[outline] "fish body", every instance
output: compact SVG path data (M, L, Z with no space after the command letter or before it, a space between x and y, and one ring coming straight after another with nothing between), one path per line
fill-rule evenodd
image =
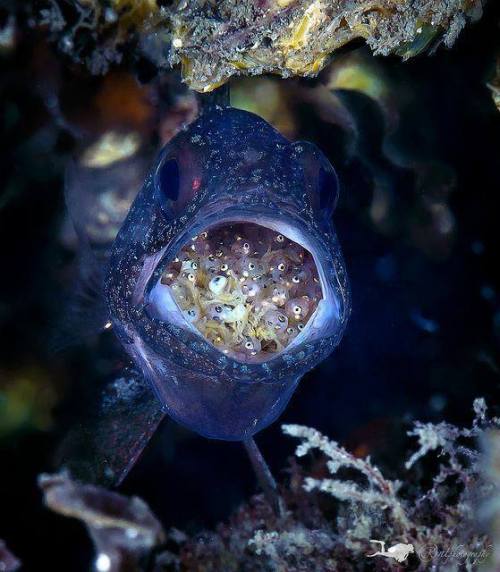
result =
M123 346L154 390L163 410L178 422L206 437L229 440L245 440L274 421L284 409L302 376L331 353L342 337L350 310L350 295L344 263L332 222L338 191L337 177L331 164L314 145L304 142L291 143L261 118L251 113L231 108L209 109L162 149L133 204L113 244L105 282L105 295L114 331ZM310 252L316 264L322 291L322 298L315 313L304 330L291 344L268 360L257 363L244 362L224 354L195 330L174 302L164 304L161 316L151 314L152 292L165 269L185 244L208 229L227 221L256 224L283 234Z

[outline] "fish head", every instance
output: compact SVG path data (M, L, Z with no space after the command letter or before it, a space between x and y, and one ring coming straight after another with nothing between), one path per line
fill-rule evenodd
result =
M350 310L350 297L344 263L331 218L338 198L338 180L333 167L317 147L307 142L291 143L265 121L254 114L231 108L216 109L206 112L162 149L114 242L106 283L106 295L114 329L126 349L151 383L166 410L175 419L207 437L244 440L273 421L282 412L301 377L330 354L342 337Z

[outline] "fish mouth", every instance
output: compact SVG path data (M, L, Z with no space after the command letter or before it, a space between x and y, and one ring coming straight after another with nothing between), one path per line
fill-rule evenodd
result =
M242 363L262 363L273 359L301 343L319 338L339 311L326 277L326 271L304 232L287 222L247 215L226 219L195 229L197 234L186 232L156 265L144 298L146 314L151 318L172 323L197 334L226 356Z

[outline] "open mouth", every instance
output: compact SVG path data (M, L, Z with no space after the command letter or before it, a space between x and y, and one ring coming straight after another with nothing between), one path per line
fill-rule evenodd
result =
M182 317L185 326L193 328L222 353L242 362L262 362L271 359L288 347L303 332L314 315L323 296L320 279L314 259L309 251L283 234L252 222L226 222L211 227L190 239L166 267L149 295L148 308L153 316L163 320Z

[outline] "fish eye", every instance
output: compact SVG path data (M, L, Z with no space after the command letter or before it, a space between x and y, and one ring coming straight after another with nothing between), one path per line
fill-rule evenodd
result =
M296 306L293 308L293 312L298 315L300 315L302 312L302 308L300 306Z
M253 343L251 341L247 341L245 344L245 348L248 349L253 349Z
M217 313L221 313L223 310L222 306L218 305L216 307L215 305L215 310Z
M286 267L284 263L280 263L281 264L278 264L277 268L279 269L277 270L284 271Z
M297 275L293 276L292 281L292 282L296 284L300 283L300 279Z
M179 167L177 161L174 159L169 159L160 166L158 170L158 180L161 190L162 195L170 201L176 201L179 196L179 183L180 179L179 174Z
M283 243L285 239L283 235L279 234L276 237L276 241L280 243Z
M301 331L303 330L305 326L304 325L303 323L299 323L297 326L298 330Z
M182 153L174 157L171 155L175 152L167 146L167 150L160 160L153 175L153 181L154 195L159 206L165 217L169 219L182 213L186 207L197 195L202 187L202 180L198 167L191 163L187 164Z
M198 264L196 262L192 262L192 265L191 266L193 270L199 269L198 268Z
M249 270L254 270L255 268L255 264L251 262L248 265Z
M223 271L227 271L228 269L228 265L224 263L224 264L221 265L221 270Z

